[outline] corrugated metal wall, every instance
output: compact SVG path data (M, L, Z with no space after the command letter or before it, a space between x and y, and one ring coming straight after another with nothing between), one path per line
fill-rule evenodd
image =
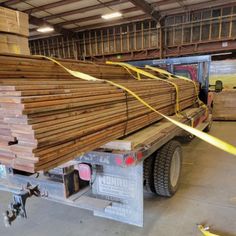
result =
M161 57L162 53L164 57L171 56L175 56L183 54L192 54L204 52L204 50L211 52L218 51L226 51L235 48L234 41L236 34L236 6L226 7L221 7L214 9L210 9L166 17L165 24L163 31L163 52L161 53L161 31L154 21L149 20L101 29L82 32L78 32L74 38L70 38L61 36L45 39L29 41L32 54L41 54L51 56L55 56L63 58L88 59L101 59L112 58L128 60L134 58Z

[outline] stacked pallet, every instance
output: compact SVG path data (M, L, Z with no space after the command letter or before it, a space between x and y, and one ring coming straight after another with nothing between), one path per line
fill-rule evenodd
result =
M31 172L50 169L77 157L80 153L92 150L108 142L136 131L161 119L159 115L153 112L138 101L133 97L122 90L103 82L88 82L71 76L61 68L50 61L33 57L0 56L0 162L16 169ZM148 79L137 81L124 69L120 67L101 64L86 63L64 60L62 64L71 69L80 71L101 78L112 80L132 90L144 100L162 113L169 115L174 114L176 98L176 92L173 86L163 81ZM193 84L187 81L172 79L180 87L180 108L184 109L193 105L196 100L195 92Z
M213 107L213 119L216 120L226 120L235 121L236 119L236 90L234 89L230 89L226 90L223 90L222 92L214 94Z

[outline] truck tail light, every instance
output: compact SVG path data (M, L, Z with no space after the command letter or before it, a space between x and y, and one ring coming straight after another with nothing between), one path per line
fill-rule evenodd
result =
M115 161L117 165L121 166L123 162L123 159L121 157L117 156L116 158L115 156Z
M128 156L125 160L126 165L132 165L134 162L135 161L133 156Z
M87 164L82 163L78 165L76 169L78 170L80 179L87 181L90 181L92 177L92 172L91 167Z
M143 158L143 153L141 151L137 153L137 159L140 160Z

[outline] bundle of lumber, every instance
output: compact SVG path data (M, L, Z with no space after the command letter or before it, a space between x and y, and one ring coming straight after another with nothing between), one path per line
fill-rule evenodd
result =
M152 111L126 92L116 87L103 82L89 82L73 77L60 67L54 63L45 59L36 58L32 56L27 57L0 55L0 162L16 169L31 172L50 169L77 157L80 153L90 151L108 142L122 137L160 120L160 116ZM163 81L150 79L136 80L122 67L65 60L60 62L66 67L92 75L98 78L113 80L133 91L149 104L159 111L167 115L175 114L176 92L175 87ZM196 95L193 83L179 79L172 79L179 86L180 94L180 108L184 109L196 103Z
M222 92L214 94L213 105L213 119L216 120L226 120L235 121L236 119L236 90L234 89L226 89L228 90L223 90Z
M11 9L5 8L0 6L0 53L11 53L29 55L30 53L28 41L29 31L29 25L28 14Z

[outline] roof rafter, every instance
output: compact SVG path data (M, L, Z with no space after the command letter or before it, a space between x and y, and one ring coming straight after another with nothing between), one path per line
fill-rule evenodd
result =
M115 0L111 0L111 1L103 3L103 4L100 3L98 4L86 7L74 10L68 11L62 13L51 15L43 18L46 20L49 20L62 17L86 12L99 9L106 7L110 7L116 5L118 5L122 3L126 3L128 1L126 0L118 0L120 1Z
M144 0L129 0L131 3L138 7L151 17L151 18L157 22L159 22L161 18L161 16L160 12L155 10L152 6L152 5L148 3Z
M46 10L57 7L66 5L76 2L83 1L81 0L70 0L64 1L66 0L60 0L60 1L47 4L37 7L32 8L25 11L23 12L30 14L37 12Z
M60 26L52 25L47 22L43 20L30 15L29 16L29 20L30 24L36 25L37 26L48 25L52 26L57 33L63 34L68 36L72 36L74 33L71 31L67 29L65 29Z
M27 0L8 0L0 4L2 5L3 4L8 6L20 3L20 2L24 2Z
M97 15L81 18L77 19L64 22L56 24L56 26L63 26L71 24L80 23L88 21L101 19L101 15L99 15L101 14ZM137 11L140 9L137 7L133 7L129 8L121 10L119 11L123 14L129 13L132 12Z
M162 0L160 1L151 3L151 6L161 6L169 4L175 3L178 1L176 0Z
M145 14L142 14L141 16L140 14L138 20L136 16L134 17L124 18L120 20L110 21L105 23L101 23L85 26L73 28L73 29L75 32L88 30L99 29L108 27L118 25L140 21L148 19L150 19L150 17ZM31 37L30 40L36 40L42 38L38 35L35 35ZM45 38L47 38L46 36Z
M106 23L101 23L90 25L83 26L81 27L73 28L73 31L77 32L78 31L91 30L89 29L103 28L110 27L108 26L120 25L137 21L141 21L143 20L150 19L150 17L145 14L141 14L143 15L139 15L137 19L137 16L132 17L124 18L120 20L110 21Z
M190 5L185 5L186 8L185 11L193 11L197 10L213 8L218 7L222 5L222 0L210 0L203 2L199 3L195 3ZM172 15L176 14L183 13L183 8L181 7L175 7L177 8L166 9L168 10L163 10L162 13L164 15ZM235 3L235 0L229 0L227 4L223 5L226 6L230 6ZM153 3L153 6L158 6L158 4L159 2L155 3Z

